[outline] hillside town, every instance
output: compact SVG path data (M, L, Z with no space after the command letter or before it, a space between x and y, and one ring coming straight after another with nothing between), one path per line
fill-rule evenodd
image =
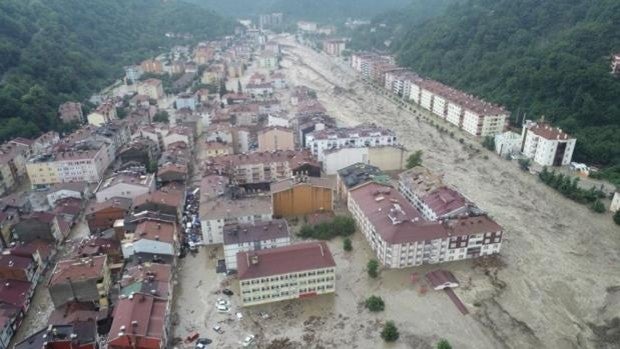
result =
M491 270L503 264L500 257L512 234L493 207L468 195L473 190L446 180L446 173L425 166L400 132L380 117L351 124L324 102L321 91L308 85L284 63L291 37L271 34L266 28L282 21L282 14L260 15L260 26L238 30L236 35L192 46L176 46L168 52L127 67L121 81L91 98L92 110L73 100L58 106L58 119L78 126L66 135L51 131L34 139L16 138L0 146L0 279L0 348L35 349L47 348L114 349L269 347L278 341L293 341L300 347L373 347L373 321L361 314L366 291L380 293L382 288L394 293L393 307L412 307L424 315L439 309L455 320L475 310L475 301L458 293L487 277L469 265ZM360 78L454 126L466 139L494 138L494 150L499 156L525 158L542 167L570 167L576 138L543 121L526 120L520 133L509 129L507 109L397 66L390 55L353 52L348 63ZM329 35L320 45L327 59L341 60L347 42L312 22L299 22L299 31ZM477 336L484 331L469 319L455 333ZM386 279L384 284L374 283L369 260ZM480 347L495 347L497 340L480 338ZM355 330L360 332L358 345L352 346ZM326 331L343 330L343 337Z

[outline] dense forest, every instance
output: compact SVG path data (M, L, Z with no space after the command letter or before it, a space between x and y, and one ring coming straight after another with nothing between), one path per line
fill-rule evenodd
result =
M334 23L341 22L348 18L370 18L382 12L405 6L411 0L293 0L230 0L226 1L218 0L189 0L194 3L199 4L223 14L236 17L258 15L256 14L275 12L282 12L290 19L296 20L301 19L317 21L323 23Z
M63 129L56 117L58 105L67 100L82 100L122 75L122 65L136 63L149 56L160 52L166 47L183 42L165 37L165 32L188 33L193 35L194 40L212 38L232 31L235 23L209 11L190 4L174 1L163 2L154 0L1 0L0 5L0 141L15 136L32 136L50 129Z
M396 53L400 63L411 68L419 73L507 106L513 113L513 123L525 117L535 119L543 116L554 124L575 135L578 139L575 155L575 160L607 166L620 164L620 80L610 75L610 54L620 51L620 0L468 0L452 3L441 15L426 21L410 24L405 20L393 24L385 30L393 34L391 49Z

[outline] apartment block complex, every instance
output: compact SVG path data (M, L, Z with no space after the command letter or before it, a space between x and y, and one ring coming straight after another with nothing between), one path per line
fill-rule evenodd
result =
M251 252L241 252L237 254L238 276L242 301L244 306L249 306L274 302L293 299L301 299L335 292L336 270L336 265L326 242L308 242L288 246Z
M111 162L108 153L108 146L100 142L85 142L73 148L55 152L35 156L29 159L26 165L26 169L31 182L33 186L54 184L59 183L84 181L91 183L100 182L105 170Z
M400 268L459 260L498 253L501 246L503 230L499 225L485 215L465 217L435 221L426 220L420 212L393 188L370 182L350 191L348 206L360 229L380 262L387 268Z

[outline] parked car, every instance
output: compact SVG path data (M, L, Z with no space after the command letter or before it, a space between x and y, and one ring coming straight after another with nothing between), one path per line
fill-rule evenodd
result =
M229 306L217 304L217 306L216 307L218 312L223 313L228 313L230 310Z
M248 347L254 343L255 337L254 335L248 335L250 336L246 336L242 343L243 347Z
M228 289L224 289L223 288L222 293L228 296L230 296L234 295L234 292L232 290Z
M220 325L214 325L212 328L216 333L223 334L224 332Z
M212 340L207 338L199 338L196 343L195 348L198 349L203 349L207 348L207 345L212 343Z
M230 307L230 301L222 298L218 298L216 302L217 305L226 306L226 307Z

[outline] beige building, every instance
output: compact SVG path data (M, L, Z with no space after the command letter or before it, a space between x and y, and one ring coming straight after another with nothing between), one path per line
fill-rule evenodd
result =
M95 126L101 126L112 121L117 119L116 106L111 102L105 102L98 106L95 111L88 114L87 119L88 123Z
M207 157L215 157L233 154L234 153L233 146L230 144L213 141L209 141L204 144L204 149Z
M100 181L111 160L108 156L108 145L104 143L97 143L96 147L83 150L72 150L60 152L55 152L36 156L29 159L26 165L26 170L32 186L45 185L58 183L75 182L82 182L95 183Z
M274 127L270 127L263 129L258 132L258 150L261 151L292 150L295 150L294 134L293 130L288 128L280 127L276 126Z
M140 63L140 65L142 72L161 74L159 73L163 73L163 66L161 61L154 59L148 59Z
M249 306L294 299L302 299L335 292L336 272L336 264L326 242L307 242L277 248L248 252L241 252L237 254L237 263L239 283L243 306Z
M155 79L148 79L138 84L138 94L147 96L152 99L157 100L164 96L163 86L161 80Z

